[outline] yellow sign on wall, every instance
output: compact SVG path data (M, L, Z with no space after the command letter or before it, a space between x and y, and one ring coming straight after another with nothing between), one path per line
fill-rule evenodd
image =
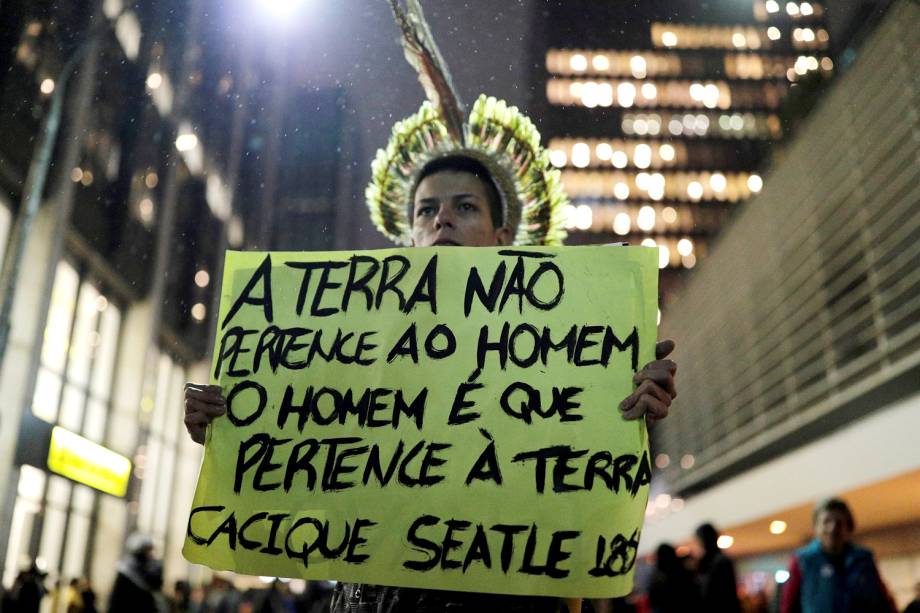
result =
M52 430L47 465L49 470L68 478L114 496L123 497L126 493L131 473L131 460L103 446L56 425Z
M190 561L248 574L329 579L384 585L512 594L600 597L629 593L651 472L644 422L623 420L616 406L631 392L634 372L654 357L657 308L657 250L642 247L470 248L460 247L332 253L227 253L212 376L227 400L227 415L211 424L183 552Z

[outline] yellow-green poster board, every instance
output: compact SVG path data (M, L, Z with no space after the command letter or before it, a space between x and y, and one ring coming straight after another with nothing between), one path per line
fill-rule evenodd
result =
M642 247L450 248L348 252L227 254L212 377L227 399L227 414L211 425L183 552L189 561L248 574L493 593L594 597L622 595L629 591L651 474L644 422L623 420L617 406L631 392L634 372L654 357L657 309L657 250Z

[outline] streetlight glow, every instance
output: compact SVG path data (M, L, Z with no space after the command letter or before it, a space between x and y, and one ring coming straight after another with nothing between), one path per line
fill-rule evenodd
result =
M734 538L729 535L720 535L717 540L717 546L721 549L727 549L731 547L734 543Z
M262 0L261 4L264 8L266 12L275 17L281 18L289 16L295 12L302 3L303 0Z
M191 311L191 315L193 319L199 322L203 321L205 319L207 310L205 305L202 303L197 303L192 306Z
M184 152L193 150L198 144L198 137L193 133L185 133L180 135L176 138L175 145L179 151Z
M163 81L162 75L158 72L151 72L148 76L146 80L146 84L149 89L154 90L158 89L162 85Z
M210 275L206 270L202 269L197 271L194 278L195 283L198 287L203 288L207 287L210 281Z
M787 522L780 520L775 520L770 523L769 530L772 534L777 535L781 534L785 532L787 528Z

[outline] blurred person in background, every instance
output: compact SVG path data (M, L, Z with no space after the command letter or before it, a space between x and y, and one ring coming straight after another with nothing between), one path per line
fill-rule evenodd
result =
M154 546L151 537L136 533L129 536L126 542L124 557L118 562L116 579L110 596L108 609L109 613L159 613L155 592L158 588L157 581L162 585L162 566L159 567L159 579L157 575L157 565L154 555Z
M759 590L749 594L743 599L742 606L743 613L767 613L771 610L769 598L764 590Z
M294 605L293 600L287 590L286 585L276 578L267 587L253 591L249 599L252 613L285 613L294 611Z
M691 575L674 549L670 544L664 543L657 548L655 570L651 579L648 590L648 600L651 613L667 613L678 612L693 613L701 610L700 605L700 598L695 586Z
M149 564L148 571L149 579L149 583L152 593L157 613L170 613L173 609L174 603L173 599L163 592L164 578L164 572L163 561L154 559Z
M84 577L79 581L79 588L83 605L83 613L97 613L98 610L96 606L96 594L89 579Z
M175 613L188 613L197 610L192 601L192 588L188 581L178 580L174 583L173 594L174 593L172 611Z
M211 583L207 590L200 610L207 613L236 613L239 609L241 599L241 595L232 582L226 577L219 575L215 575L212 579Z
M24 613L38 613L42 600L48 592L44 582L47 573L40 569L33 561L29 567L18 574L10 591L9 597L7 601L9 610Z
M695 534L695 543L698 551L697 570L697 583L701 600L701 610L707 612L730 613L740 613L741 607L737 592L736 576L733 563L721 550L718 546L719 533L713 525L708 522L698 527Z
M298 613L325 613L329 610L333 593L333 583L329 581L315 580L308 580L303 592L295 597L294 602L295 611Z
M894 611L889 595L880 577L871 551L850 542L856 523L847 503L837 498L830 498L818 504L813 513L814 540L794 553L789 569L789 578L783 588L780 613L889 613Z
M80 580L72 577L65 592L65 607L66 613L82 613L84 610L84 606L83 599L80 587Z

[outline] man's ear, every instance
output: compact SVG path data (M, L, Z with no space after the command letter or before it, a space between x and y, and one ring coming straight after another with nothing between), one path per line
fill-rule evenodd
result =
M499 246L506 246L510 245L513 239L512 234L509 228L502 226L496 230L496 244Z

